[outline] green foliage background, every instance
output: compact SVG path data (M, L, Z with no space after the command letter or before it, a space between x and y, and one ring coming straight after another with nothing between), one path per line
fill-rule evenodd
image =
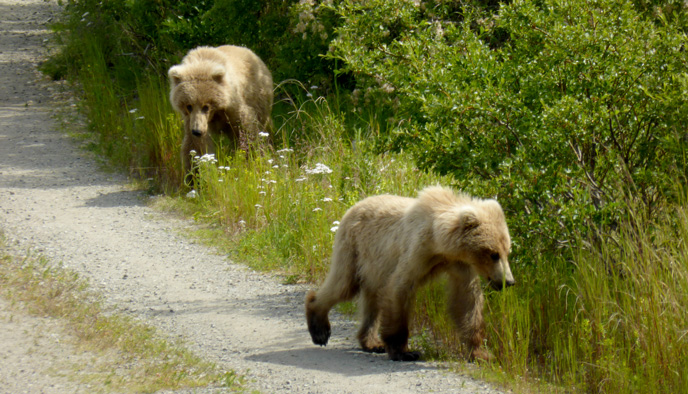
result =
M684 99L686 54L682 26L659 15L657 20L644 17L630 2L608 0L583 2L551 1L516 1L502 6L493 14L466 6L460 13L445 2L423 8L406 1L344 2L338 10L342 18L330 57L340 58L346 70L357 75L357 81L365 88L385 92L395 110L391 146L411 151L421 168L452 174L460 187L477 195L496 195L517 220L511 226L525 244L541 243L550 249L571 238L569 230L617 223L624 207L618 207L627 190L650 211L670 191L676 178L686 176L686 104Z
M554 384L553 391L684 392L688 384L687 337L688 261L685 241L688 225L682 205L687 168L686 6L681 0L639 0L518 0L503 2L488 0L300 0L211 0L189 1L149 0L67 0L63 20L56 25L58 49L42 69L55 78L68 77L83 93L83 110L96 137L98 150L113 163L150 182L151 191L164 191L186 202L179 161L180 121L167 102L166 70L197 45L235 44L250 47L268 64L276 82L274 153L249 158L225 157L200 169L199 198L189 203L195 218L219 225L232 240L231 253L285 273L289 281L319 281L327 271L333 222L361 197L382 192L409 195L430 183L446 183L480 197L497 197L505 209L513 241L512 267L520 285L503 293L487 293L488 348L497 356L499 370L531 384L541 379ZM429 357L454 359L460 350L443 310L445 297L439 286L430 286L418 297L416 342ZM322 162L331 165L333 173L306 177L304 170Z

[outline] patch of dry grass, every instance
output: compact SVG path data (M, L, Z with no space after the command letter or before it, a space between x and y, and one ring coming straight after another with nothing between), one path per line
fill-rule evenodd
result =
M241 391L243 378L232 371L224 371L216 365L204 360L185 349L181 343L174 343L165 339L153 328L131 318L119 314L105 307L101 299L77 273L52 264L44 257L35 255L19 258L9 253L4 239L0 233L0 296L6 298L14 308L21 309L37 316L56 318L63 322L69 335L77 340L76 345L100 355L97 361L87 366L74 366L75 373L71 378L80 379L92 385L96 391L103 389L128 392L152 392L164 389L175 389L209 386L219 386Z

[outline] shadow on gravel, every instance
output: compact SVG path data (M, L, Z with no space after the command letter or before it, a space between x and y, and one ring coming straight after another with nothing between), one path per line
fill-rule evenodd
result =
M77 186L88 186L96 184L111 185L118 184L116 180L107 181L101 176L93 175L93 165L87 160L82 159L77 147L72 144L68 136L56 130L45 108L29 107L8 108L0 106L0 186L24 189L59 189Z
M123 190L107 193L101 193L96 197L91 198L85 201L85 206L90 207L106 208L123 207L139 206L143 205L142 198L142 193L139 191L133 191Z
M391 372L417 372L437 369L437 367L423 363L402 363L389 360L385 354L372 354L353 349L348 350L314 347L267 352L246 357L247 360L258 362L292 366L312 370L339 374L343 376L353 377L380 374L387 374Z

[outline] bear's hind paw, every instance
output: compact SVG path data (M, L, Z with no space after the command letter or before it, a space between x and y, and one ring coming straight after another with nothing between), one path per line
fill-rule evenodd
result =
M378 354L385 353L386 350L385 350L384 346L380 345L380 346L367 347L363 347L363 351L371 353L376 353Z
M322 346L326 346L328 342L330 335L330 331L329 329L325 331L321 331L317 332L311 331L311 337L314 344Z
M317 345L324 346L326 345L328 341L331 334L331 330L329 322L326 318L319 318L315 316L309 316L308 323L309 332L311 336L313 343Z
M418 361L421 357L421 353L416 351L412 351L414 352L403 352L391 354L389 354L390 359L394 361L404 361L409 362Z

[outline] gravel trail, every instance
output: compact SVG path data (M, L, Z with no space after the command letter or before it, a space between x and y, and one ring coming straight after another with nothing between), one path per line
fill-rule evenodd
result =
M0 228L7 234L12 249L18 253L34 250L86 277L111 305L156 327L171 338L183 338L196 353L227 368L247 374L249 387L265 392L312 393L497 393L486 384L451 372L441 365L427 362L409 363L390 362L384 355L370 355L357 350L354 322L333 315L333 336L327 348L316 347L310 341L303 314L303 300L307 286L282 285L276 278L254 272L183 236L194 224L170 217L147 207L148 196L126 188L127 178L121 175L105 173L66 136L51 117L53 84L38 81L35 68L42 58L44 41L48 36L46 23L61 10L53 0L0 0ZM5 361L0 369L0 393L60 393L89 392L75 383L63 385L59 377L46 372L45 360L60 352L74 352L59 341L37 340L35 328L43 324L26 317L8 318L6 302L0 302L0 356ZM35 349L26 353L26 338L34 338ZM35 371L27 386L27 371Z

